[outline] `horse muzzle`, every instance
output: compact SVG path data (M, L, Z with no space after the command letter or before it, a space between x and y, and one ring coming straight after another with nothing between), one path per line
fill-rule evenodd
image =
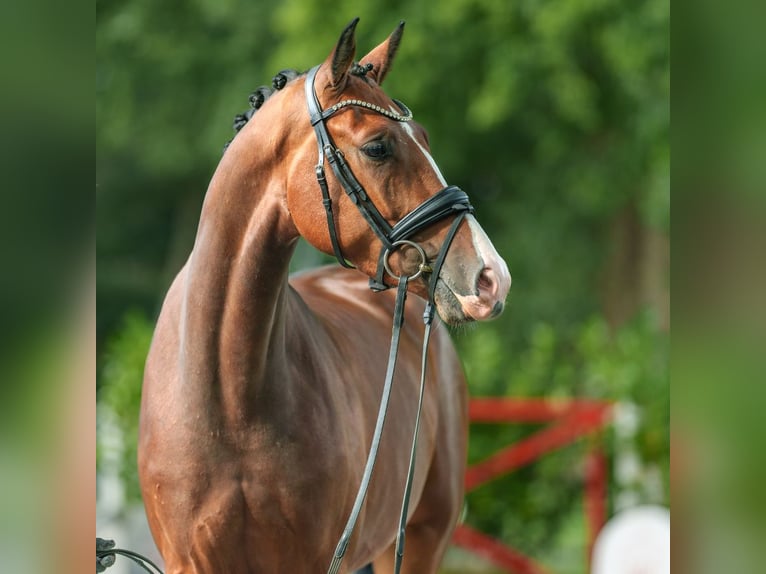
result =
M511 284L511 276L506 263L499 255L484 231L471 214L465 218L471 234L471 247L470 251L456 249L447 256L436 293L435 301L440 314L445 321L454 324L469 321L483 321L498 317L504 309Z

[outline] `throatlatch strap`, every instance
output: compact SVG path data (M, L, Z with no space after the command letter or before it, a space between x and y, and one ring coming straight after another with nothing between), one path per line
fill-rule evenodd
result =
M332 208L332 202L329 192L324 165L325 157L324 146L331 146L328 133L324 125L320 106L314 90L314 79L318 70L318 66L309 71L307 76L304 90L307 104L317 140L318 156L315 172L322 196L322 202L325 210L329 234L334 254L340 265L347 268L355 267L346 261L341 252L337 235Z

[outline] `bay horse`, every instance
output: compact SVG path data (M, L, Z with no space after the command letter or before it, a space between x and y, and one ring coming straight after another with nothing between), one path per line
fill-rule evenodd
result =
M406 521L407 549L401 572L435 573L461 512L467 440L467 389L459 361L444 325L491 318L501 313L511 282L509 270L476 220L465 193L447 184L430 154L427 136L403 104L388 97L381 88L402 37L403 21L388 38L361 60L355 61L355 20L345 29L327 60L306 74L282 76L282 84L248 120L225 151L207 190L191 255L169 288L159 316L144 373L138 457L141 489L151 531L169 574L325 573L359 488L380 402L395 301L392 291L374 292L397 284L396 276L410 279L389 410L376 467L340 572L348 572L372 563L376 574L392 571L399 510L407 472L407 452L415 424L426 299L438 312L430 345L418 447ZM335 265L289 277L288 266L299 236L353 270Z

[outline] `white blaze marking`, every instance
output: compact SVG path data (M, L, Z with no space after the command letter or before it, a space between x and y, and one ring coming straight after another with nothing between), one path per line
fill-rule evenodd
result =
M418 141L415 137L412 129L406 122L402 122L401 125L404 130L415 143L424 155L429 162L437 176L440 181L444 187L447 187L447 184L438 166L433 158L430 154Z

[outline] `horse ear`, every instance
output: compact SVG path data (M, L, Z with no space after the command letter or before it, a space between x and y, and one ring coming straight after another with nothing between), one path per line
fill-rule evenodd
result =
M355 43L355 29L359 21L359 16L350 22L343 31L334 50L327 59L325 63L326 67L329 67L331 77L330 82L333 87L337 89L342 90L345 85L348 72L354 60L356 44Z
M365 58L361 60L361 64L372 64L372 68L367 75L381 85L390 68L399 46L403 33L405 22L401 20L397 27L385 41L371 51Z

